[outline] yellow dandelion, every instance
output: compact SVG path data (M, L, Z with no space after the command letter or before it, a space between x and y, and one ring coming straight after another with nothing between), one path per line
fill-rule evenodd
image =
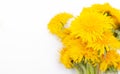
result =
M120 25L119 26L120 22L120 16L119 18L120 14L120 10L117 9L112 7L109 3L104 3L106 4L97 4L91 5L93 6L85 9L83 10L85 11L89 11L87 10L91 11L94 11L99 12L103 14L109 16L107 17L111 17L111 20L112 18L115 24L113 24L114 28L118 28Z
M61 40L64 46L68 48L75 46L77 46L82 47L86 45L85 42L84 44L80 38L76 38L76 37L72 35L68 35L63 39Z
M60 54L61 55L60 58L61 63L62 63L68 68L72 68L73 64L73 62L76 63L80 63L83 57L82 52L81 53L80 48L76 47L74 47L70 48L69 49L67 48L62 50Z
M91 47L95 50L99 51L100 55L104 54L104 52L105 54L107 50L108 51L112 49L119 49L120 47L120 42L111 34L113 33L108 32L104 33L101 37L102 38L99 38L95 41L91 43L87 43L89 44L86 46Z
M110 25L114 23L113 22L110 18L105 16L105 15L100 14L96 12L86 12L84 13L83 13L79 16L73 21L72 21L71 25L69 29L71 32L71 34L76 35L76 37L80 37L83 41L84 42L91 42L95 41L99 38L101 38L101 36L104 32L109 30L112 29L112 25Z
M68 51L70 58L74 61L72 62L79 63L81 62L83 57L83 52L82 54L83 47L77 46L73 46L70 48L69 49Z
M111 9L114 9L108 4L110 3L106 3L102 4L95 4L90 7L95 11L102 13L102 14L109 13Z
M72 68L72 60L71 60L68 52L66 48L63 48L60 53L60 62L65 65L66 68Z
M64 28L64 26L67 22L69 19L73 17L71 14L67 13L61 13L59 14L58 14L51 19L48 25L48 30L49 28L50 32L56 35L57 35L57 36L62 38L63 37L70 32Z
M110 67L113 66L114 68L118 68L117 67L120 62L120 56L115 50L112 50L108 51L106 55L102 56L101 62L100 65L100 70L105 71Z
M76 63L80 63L82 61L83 55L82 50L84 50L84 47L82 45L78 44L76 44L78 45L75 44L71 45L71 46L64 49L60 52L61 57L60 55L61 64L62 63L68 68L70 68L71 67L73 62ZM72 61L72 62L71 63L71 61ZM68 63L67 64L67 62L68 62Z
M98 51L94 50L91 48L88 49L88 48L84 50L83 51L85 59L85 62L89 63L87 62L89 62L93 64L93 65L97 65L95 64L99 63L100 60L99 59Z

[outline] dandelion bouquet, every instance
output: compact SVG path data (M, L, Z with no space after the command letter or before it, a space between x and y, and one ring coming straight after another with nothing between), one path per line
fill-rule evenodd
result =
M78 74L117 74L120 69L120 55L118 52L118 51L120 48L120 11L117 9L112 7L107 3L103 4L95 4L90 7L85 7L77 17L73 16L72 14L66 13L62 13L58 14L52 18L48 25L48 29L51 30L49 31L59 37L63 45L63 47L60 52L60 60L63 65L67 68L73 68L77 70L78 72Z

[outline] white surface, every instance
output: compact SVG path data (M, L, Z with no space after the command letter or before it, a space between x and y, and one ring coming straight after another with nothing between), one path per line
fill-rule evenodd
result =
M47 24L52 17L56 14L60 12L66 12L71 13L75 15L79 14L79 13L83 6L89 6L94 3L101 3L108 2L114 6L115 7L120 8L120 0L0 0L0 74L75 74L74 70L69 70L65 69L63 65L59 63L59 54L58 52L61 47L61 45L57 38L50 34L47 29Z

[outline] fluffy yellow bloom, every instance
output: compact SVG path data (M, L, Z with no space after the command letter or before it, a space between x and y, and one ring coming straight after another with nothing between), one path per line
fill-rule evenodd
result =
M71 68L73 63L74 61L74 63L78 63L81 62L81 61L83 57L83 55L81 51L80 47L73 47L75 46L72 47L68 49L69 48L62 49L60 54L61 56L60 55L60 60L67 68Z
M101 38L101 36L104 32L109 30L112 29L112 25L110 25L114 23L113 22L110 18L105 16L105 15L100 14L96 12L87 12L83 13L79 16L73 21L72 21L71 25L69 29L73 35L76 35L76 37L80 37L83 41L84 42L91 42L95 41L99 38Z
M110 67L113 66L114 68L118 68L117 67L120 62L120 54L118 54L115 50L111 50L109 51L108 51L106 55L102 56L101 62L100 65L100 70L105 71Z
M75 63L80 63L84 56L84 60L87 61L84 63L88 62L93 63L91 64L95 65L99 62L99 58L98 51L94 50L90 48L86 48L86 43L83 43L80 38L76 38L72 36L67 36L65 39L64 37L63 44L67 49L66 51L67 53L66 52L67 56L70 56L68 57L72 59L71 60ZM61 53L62 56L64 54L62 53ZM63 60L64 61L62 58L61 61ZM64 63L63 64L66 66ZM63 50L61 51L63 52Z
M70 57L66 48L63 48L60 53L60 59L61 63L63 63L64 64L66 68L71 68L72 66L72 59Z
M76 39L76 38L74 38L73 36L68 36L64 38L62 42L63 42L64 47L66 48L61 50L60 55L62 55L60 57L61 62L68 68L70 68L72 66L72 62L74 62L74 63L80 63L83 57L83 50L84 50L84 46L79 38ZM73 61L71 62L71 61ZM67 63L68 62L68 63Z
M73 17L71 14L67 13L61 13L59 14L58 14L51 19L48 25L48 30L49 28L50 32L56 35L57 35L57 36L62 38L63 37L70 32L64 28L64 26L67 22L69 19Z
M101 37L102 38L99 38L95 41L87 44L89 45L86 46L91 47L95 50L99 51L100 56L101 55L105 53L105 52L110 50L113 49L119 49L120 47L120 41L117 40L112 34L113 33L108 32L104 33Z
M73 35L68 35L63 39L61 40L64 46L68 48L75 46L77 46L81 47L85 46L85 43L82 42L81 38L77 38Z
M85 62L89 63L87 62L89 62L93 64L93 65L97 65L95 64L99 63L100 59L99 61L99 56L97 51L96 51L91 48L86 48L88 49L84 49L83 51L85 59Z
M91 7L94 11L99 12L103 14L108 13L110 13L110 12L113 8L108 4L110 3L106 3L102 4L95 4L90 7L90 9Z
M115 24L111 24L115 27L113 28L117 28L120 27L119 23L120 25L120 16L119 18L120 14L120 10L119 10L115 8L114 8L107 3L103 4L95 4L90 7L86 8L83 9L83 11L87 12L85 11L89 12L92 11L93 13L93 11L101 13L104 15L109 16L107 17L111 17L111 20L112 18Z
M77 46L79 47L75 46L72 46L74 47L69 48L68 52L71 59L76 63L80 63L83 57L82 50L81 52L81 47Z

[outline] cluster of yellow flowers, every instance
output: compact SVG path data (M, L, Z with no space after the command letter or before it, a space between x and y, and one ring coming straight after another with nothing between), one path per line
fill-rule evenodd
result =
M99 65L99 69L102 71L110 70L112 68L119 70L120 68L120 55L118 52L118 51L120 48L120 12L119 10L112 7L107 3L103 4L95 4L90 7L83 8L79 16L75 17L72 15L68 13L61 13L52 18L48 25L48 30L49 28L50 32L58 36L60 39L63 45L63 48L60 53L60 61L68 68L73 68L75 63L88 63L94 66L95 66ZM70 26L66 28L65 26L67 23L71 18L74 18L74 20L72 20Z

